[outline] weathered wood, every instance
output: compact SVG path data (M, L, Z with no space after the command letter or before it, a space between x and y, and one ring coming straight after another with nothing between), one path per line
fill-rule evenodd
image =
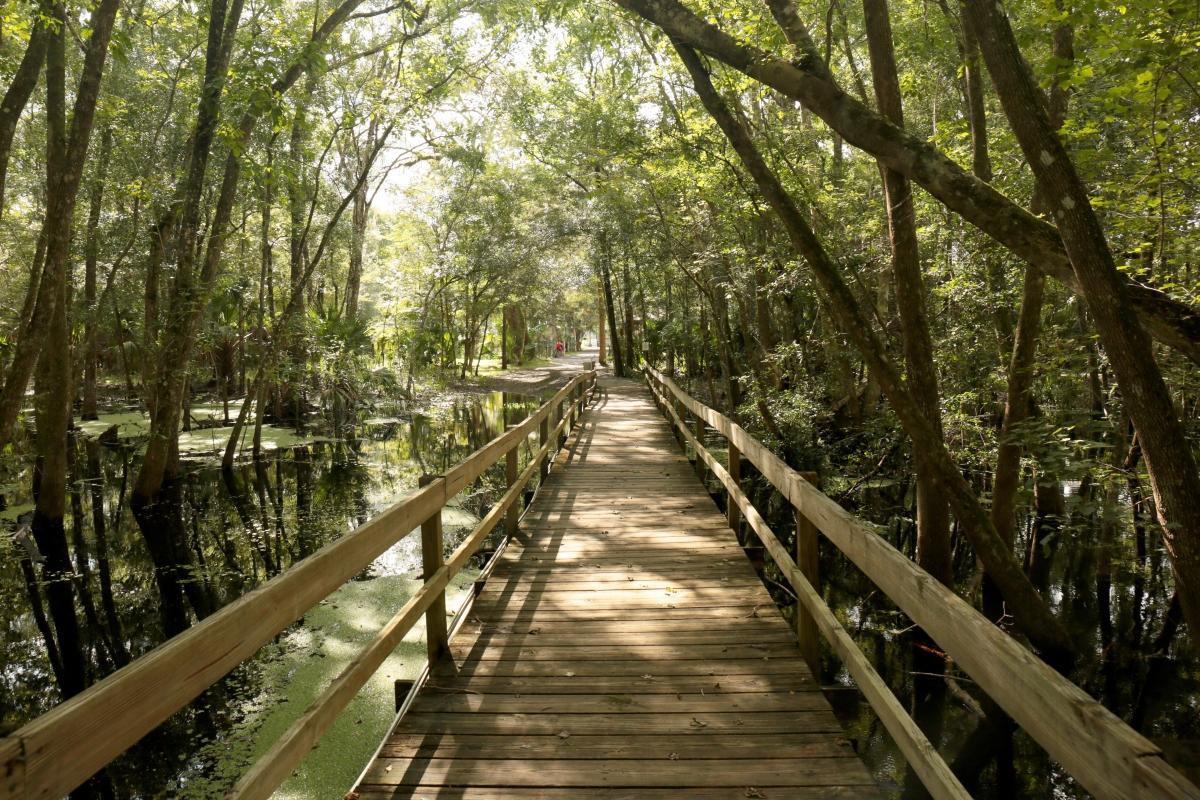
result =
M765 758L853 758L855 754L846 741L833 739L823 734L778 734L771 737L715 734L710 736L685 738L648 735L636 737L605 735L568 737L548 736L512 737L481 735L447 735L434 738L412 734L391 736L379 755L388 758L409 758L420 756L431 758L521 758L526 759L583 758L628 759L669 758L672 754L679 760L712 758L715 752L728 759Z
M728 470L734 483L740 486L741 476L741 455L734 442L728 442ZM741 522L740 510L735 503L728 503L726 508L728 524L735 534L739 534Z
M440 604L441 622L445 624L445 589L452 577L460 572L474 553L517 501L526 483L530 481L539 462L537 457L549 454L549 445L545 444L528 467L452 554L449 561L439 564L433 573L427 572L424 584L372 641L343 671L236 784L226 797L247 800L269 797L315 744L353 697L381 665L423 613L427 616ZM429 644L431 674L439 678L455 674L457 668L450 659L443 626L440 647L436 650ZM437 515L438 562L441 558L440 508Z
M402 785L495 783L500 774L505 782L520 786L572 787L617 786L635 787L718 786L784 786L796 783L810 785L843 785L866 782L859 775L857 781L845 774L846 758L814 758L798 759L681 760L677 759L607 760L578 759L526 761L517 759L379 759L366 774L365 780L376 785Z
M660 789L644 787L629 788L615 787L604 788L584 787L559 788L555 787L448 787L436 785L421 785L404 787L363 784L356 790L357 800L403 800L408 797L417 800L680 800L679 790L674 788ZM793 800L878 800L883 796L875 786L808 786L792 785L772 788L772 793ZM751 788L765 797L756 787L738 786L739 787L689 788L686 795L687 800L745 800Z
M426 612L426 643L429 663L435 668L443 662L448 654L448 645L445 594L444 589L435 594L430 600ZM421 548L423 575L428 588L430 577L437 573L444 565L443 554L444 541L441 517L442 510L440 507L432 516L421 524ZM419 479L419 486L426 486L434 480L433 476L423 475Z
M539 441L544 448L548 444L549 438L549 424L548 417L543 417L539 422ZM548 455L543 457L538 461L539 467L539 483L544 482L548 476L550 464Z
M783 619L726 523L643 393L624 383L608 384L607 404L586 414L549 475L450 648L460 669L455 678L434 678L422 690L356 788L360 796L387 785L399 795L436 796L444 789L461 796L483 782L492 790L537 786L550 792L557 786L619 798L625 788L670 787L674 797L701 797L714 786L736 786L740 797L757 783L783 787L776 796L803 797L792 788L827 783L833 792L854 786L873 793L870 776L850 748L798 650L793 630Z
M585 681L559 675L532 677L502 676L484 676L458 677L432 682L431 688L484 693L489 695L512 694L531 696L546 694L581 694L612 693L635 694L670 694L703 692L712 695L746 692L784 692L817 690L817 684L806 676L790 672L784 674L718 675L654 675L650 673L624 676L588 676Z
M820 597L821 593L819 571L819 553L818 532L815 526L799 511L795 511L795 562L802 573ZM802 603L797 602L795 624L801 651L814 674L819 674L821 669L820 658L820 633L814 617ZM816 473L800 473L803 477L815 486L818 485Z
M505 465L506 484L509 489L516 484L519 470L518 457L518 449L514 446L505 452ZM505 522L505 536L510 539L517 534L521 509L519 504L514 503L508 510Z
M734 443L755 468L916 623L926 631L971 678L1092 794L1105 798L1200 798L1200 791L1163 760L1160 749L993 624L954 593L888 544L867 524L845 511L726 417L696 401L662 374L648 368L653 390L664 392ZM676 428L686 433L688 427L679 421Z

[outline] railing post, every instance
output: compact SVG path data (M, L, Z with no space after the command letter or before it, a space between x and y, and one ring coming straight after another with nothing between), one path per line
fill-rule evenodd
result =
M819 569L818 530L798 508L795 512L796 538L796 547L795 560L797 565L819 596L821 591ZM820 681L820 634L813 616L798 602L796 607L795 624L801 653L808 664L815 679ZM801 472L801 477L814 485L818 485L818 475L814 472Z
M569 398L564 397L556 406L556 425L565 418L569 418L572 410ZM569 421L568 424L563 426L558 436L556 443L556 448L560 450L565 447L569 432Z
M703 418L697 415L694 425L694 434L696 441L696 462L695 466L698 477L702 484L707 484L707 468L700 452L705 446L705 431L706 427Z
M678 398L671 397L670 401L679 420L686 425L686 412L683 403ZM686 447L686 439L681 431L672 424L673 432L682 445Z
M548 409L546 414L541 420L539 424L539 445L545 445L548 439L550 426L549 422L551 410ZM548 474L551 453L548 451L539 464L539 482L544 482Z
M448 647L447 621L445 595L444 589L433 601L426 613L426 628L427 650L431 672L453 671L453 664ZM444 565L443 550L443 532L441 516L442 508L440 508L421 524L421 539L423 578L427 583L433 574ZM436 480L436 476L422 475L419 479L419 486L423 487Z
M731 439L728 444L728 471L735 486L740 488L741 470L741 453ZM727 504L727 516L729 527L740 536L741 509L730 494Z
M510 489L516 482L519 474L518 465L519 442L509 449L505 455L505 467L506 487ZM518 532L518 522L521 510L520 497L510 505L506 514L505 525L505 537L511 539Z

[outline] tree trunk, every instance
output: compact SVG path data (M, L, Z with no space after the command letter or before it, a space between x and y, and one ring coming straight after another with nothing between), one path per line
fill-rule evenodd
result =
M809 226L803 213L759 154L744 126L716 91L696 53L682 44L675 47L688 69L702 101L726 135L786 230L795 249L809 264L824 293L830 311L840 328L854 343L882 389L912 441L919 468L936 477L939 490L944 493L982 562L1001 588L1021 631L1051 660L1060 664L1070 659L1074 650L1066 631L1030 583L1013 556L1000 539L978 499L902 380L836 267Z
M602 285L600 288L598 323L598 364L601 366L607 366L607 349L606 332L605 328L606 324L606 310L609 306L605 301L605 293Z
M51 326L58 302L65 289L67 264L70 253L74 212L86 160L105 61L119 0L101 0L90 17L90 29L69 129L62 123L60 134L47 133L58 140L50 144L47 155L47 206L44 221L46 236L45 262L32 315L17 345L0 394L0 451L10 443L27 387L45 343L52 338ZM52 88L47 78L47 117L51 103L59 103L65 121L65 79L65 75L58 85ZM60 69L65 72L65 64L51 64L57 31L47 44L47 76ZM61 359L69 357L65 350L55 355ZM60 6L55 6L55 15L64 15Z
M926 308L916 228L916 216L910 184L904 176L881 165L888 216L895 292L900 321L909 388L920 412L929 423L939 440L943 439L938 382ZM952 566L948 507L940 495L936 476L917 465L917 561L920 566L946 584L950 584ZM899 127L903 127L902 101L894 54L887 0L863 0L864 12L875 93L880 113Z
M112 130L110 126L103 131L100 149L90 191L88 218L85 236L85 290L86 322L84 352L84 382L81 415L84 420L95 420L98 416L97 383L97 356L99 337L99 307L97 289L98 229L102 207L104 183L113 140Z
M1173 565L1184 618L1192 631L1200 630L1200 503L1200 475L1189 443L1155 359L1149 337L1138 320L1085 187L1050 118L1040 90L1020 52L1003 8L988 0L965 0L963 5L968 23L974 27L984 58L1012 128L1045 196L1053 204L1054 215L1073 269L1116 377L1122 388L1122 398L1135 425L1149 471L1165 545Z
M49 37L47 26L40 18L48 13L46 7L39 2L25 52L0 103L0 217L3 217L6 174L18 122L23 111L38 83L39 77L46 54Z
M609 327L613 334L614 344L612 348L612 353L614 365L614 376L619 377L626 377L626 370L625 363L617 337L616 315L610 275L610 265L611 253L607 231L603 230L599 234L599 264L601 273L603 296Z

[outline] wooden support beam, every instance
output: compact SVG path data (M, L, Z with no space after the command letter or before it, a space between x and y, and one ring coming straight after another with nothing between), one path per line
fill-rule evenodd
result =
M549 437L549 413L541 419L539 426L539 444L544 448L548 441ZM546 454L541 460L538 467L539 481L539 485L546 480L549 470L549 463L550 455L548 450Z
M795 560L798 567L818 595L822 594L819 573L819 555L818 530L799 510L795 510ZM820 633L815 619L802 603L797 602L795 626L801 652L814 676L819 679L821 673L820 650ZM799 473L812 484L817 485L817 474L813 472Z
M728 442L728 455L729 473L734 483L740 487L741 475L741 454L734 442ZM726 513L730 528L740 537L741 517L739 507L730 496L727 501Z
M445 672L453 669L453 662L449 656L446 614L445 592L443 588L432 601L426 613L426 634L427 650L431 672ZM436 512L421 524L421 541L423 576L427 586L431 578L444 564L444 541L440 507ZM435 480L434 476L422 475L417 483L423 487Z
M505 453L505 467L506 487L510 489L515 485L518 475L518 449L515 445ZM518 532L518 522L521 510L519 504L513 503L509 508L505 520L505 536L510 539Z

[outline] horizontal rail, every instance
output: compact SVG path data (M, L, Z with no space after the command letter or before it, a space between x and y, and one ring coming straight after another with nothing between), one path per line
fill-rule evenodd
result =
M391 506L371 520L330 544L74 697L67 700L0 741L0 800L56 800L69 793L245 660L441 508L463 488L536 429L577 387L594 382L595 372L578 374L528 418L475 452L443 476Z
M726 489L732 502L736 504L746 522L758 536L795 591L797 599L811 614L819 629L838 655L924 785L936 800L969 800L971 796L881 677L842 626L734 479L698 439L655 387L650 385L666 415Z
M868 525L831 500L731 420L688 395L669 378L647 366L646 377L658 395L670 396L722 435L801 513L891 599L894 603L940 645L979 686L1089 792L1100 799L1147 798L1200 798L1200 790L1166 763L1159 748L992 623L977 610L890 545Z
M462 570L486 538L520 498L525 486L538 471L539 464L557 448L558 436L572 421L572 416L564 415L516 481L489 511L472 532L455 550L448 561L434 573L426 578L426 582L290 727L255 763L226 796L231 800L263 800L268 799L299 764L358 691L371 677L455 576Z

